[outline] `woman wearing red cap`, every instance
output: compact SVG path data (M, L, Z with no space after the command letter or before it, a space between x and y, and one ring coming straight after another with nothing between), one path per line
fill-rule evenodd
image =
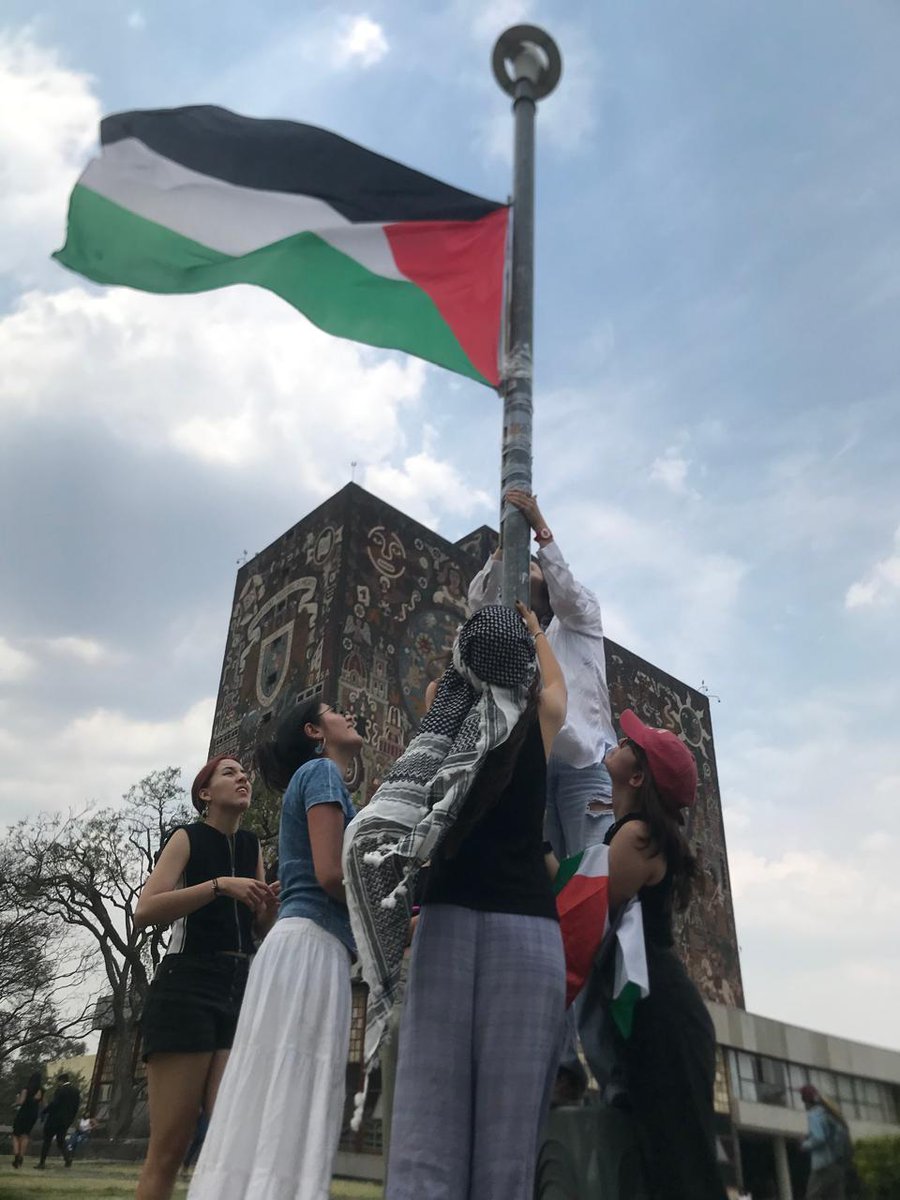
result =
M698 770L692 753L672 732L647 727L630 709L619 720L624 736L604 759L611 778L615 824L608 830L610 906L615 911L636 895L640 897L649 975L649 995L637 1004L631 1036L619 1045L628 1093L640 1136L645 1172L653 1200L724 1200L725 1192L716 1163L713 1097L715 1070L715 1035L707 1009L674 949L672 910L686 907L698 866L682 831L682 810L695 804Z
M230 755L218 755L203 767L192 784L191 798L201 820L174 829L140 895L134 918L136 926L170 925L172 929L167 951L149 988L142 1016L143 1054L147 1065L150 1141L135 1200L163 1200L170 1195L201 1110L211 1113L234 1035L254 945L252 926L263 934L275 917L278 890L266 884L258 838L238 827L250 801L251 784L241 764Z

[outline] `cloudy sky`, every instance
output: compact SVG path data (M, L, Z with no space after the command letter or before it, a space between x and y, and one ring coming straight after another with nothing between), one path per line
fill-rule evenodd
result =
M610 636L711 694L747 1000L752 1011L900 1048L900 738L900 335L900 79L900 14L882 1L796 0L789 5L604 1L445 0L438 4L207 0L5 0L0 36L0 523L5 582L0 595L0 821L88 800L110 803L148 770L172 763L191 771L205 756L237 561L264 546L355 474L358 482L453 539L496 516L500 408L493 392L410 359L326 338L275 297L245 288L181 299L95 288L48 260L63 239L67 192L94 149L101 113L203 102L319 124L467 189L502 200L510 189L510 114L487 66L496 33L522 18L546 24L564 51L565 78L539 115L535 488L563 551L603 601Z

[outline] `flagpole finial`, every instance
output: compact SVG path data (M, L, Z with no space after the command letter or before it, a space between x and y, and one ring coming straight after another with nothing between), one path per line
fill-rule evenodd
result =
M560 79L562 65L560 52L553 38L545 31L538 27L530 25L518 25L508 29L498 37L493 50L492 63L494 76L499 86L511 96L516 96L522 82L526 83L532 99L541 100L552 92Z

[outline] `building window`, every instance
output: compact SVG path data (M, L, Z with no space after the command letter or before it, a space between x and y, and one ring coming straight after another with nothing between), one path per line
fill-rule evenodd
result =
M716 1046L716 1067L714 1087L714 1108L717 1113L728 1114L730 1110L729 1090L725 1064L725 1055L721 1047Z
M786 1106L788 1089L786 1067L780 1060L740 1051L733 1055L732 1085L741 1099L746 1101Z
M845 1119L856 1119L861 1115L857 1101L856 1092L858 1084L855 1086L853 1077L845 1075L837 1075L837 1103Z
M820 1094L833 1100L837 1097L837 1086L836 1077L834 1073L830 1071L813 1068L809 1068L809 1081L816 1089Z
M807 1068L799 1064L789 1063L788 1068L789 1098L790 1106L796 1109L804 1109L803 1101L800 1094L801 1088L809 1083L809 1073Z
M731 1049L727 1051L731 1093L742 1100L803 1110L804 1106L800 1092L803 1086L810 1083L824 1097L837 1105L846 1119L899 1125L896 1090L886 1083L846 1075ZM717 1111L719 1103L717 1078Z

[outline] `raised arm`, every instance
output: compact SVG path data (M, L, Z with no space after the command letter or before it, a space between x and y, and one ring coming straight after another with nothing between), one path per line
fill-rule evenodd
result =
M565 722L567 707L567 690L563 673L534 612L526 607L521 601L517 601L516 606L534 640L535 650L541 677L541 689L538 706L538 712L545 755L549 757L554 739Z
M215 881L209 880L183 889L177 886L190 858L190 841L184 829L178 829L163 848L156 865L141 892L134 914L134 922L137 929L151 925L168 925L179 918L190 914L210 903L219 895L229 896L255 910L270 892L268 886L256 879L223 875Z
M470 608L473 613L486 606L500 603L500 594L502 578L502 550L498 547L487 561L484 566L473 579L468 589L468 601Z
M550 603L554 614L562 624L581 633L600 638L603 634L600 605L593 593L576 581L554 538L538 505L536 496L517 490L511 490L507 495L508 501L523 513L535 534L538 545L537 558L547 586Z

